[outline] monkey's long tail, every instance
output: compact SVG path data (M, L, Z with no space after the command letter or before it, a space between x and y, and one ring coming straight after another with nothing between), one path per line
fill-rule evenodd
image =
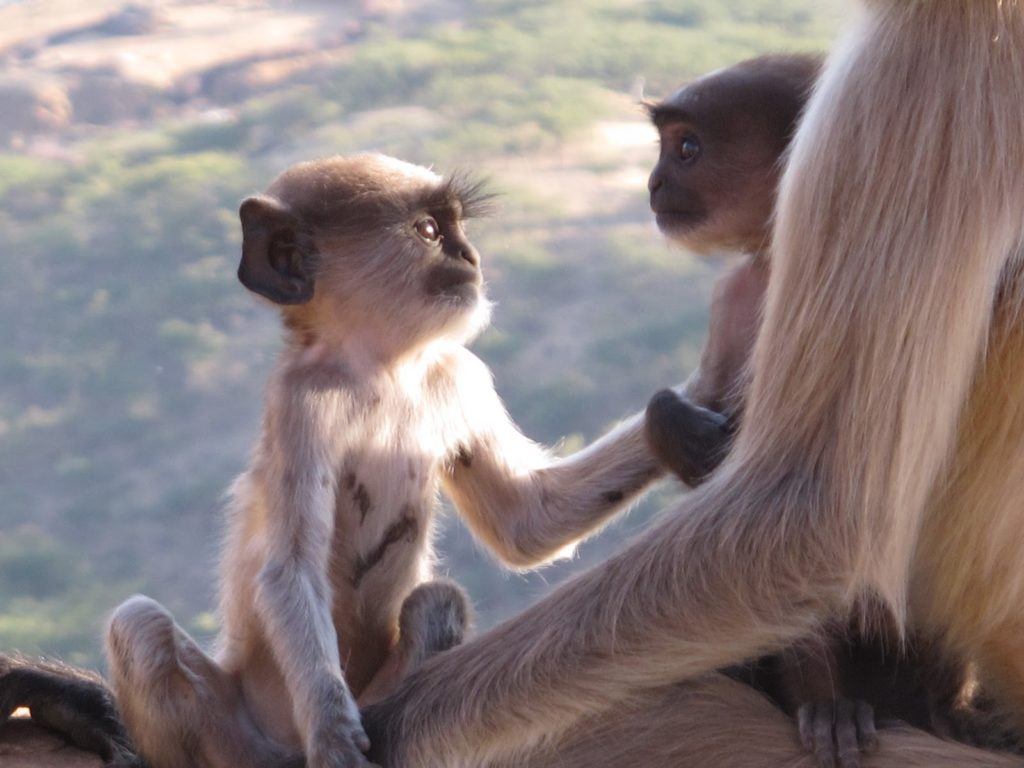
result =
M0 655L0 716L7 720L18 707L29 707L34 722L59 733L78 748L98 754L109 768L148 768L145 762L136 754L129 738L110 688L98 674L77 668L56 660L31 658L18 654Z

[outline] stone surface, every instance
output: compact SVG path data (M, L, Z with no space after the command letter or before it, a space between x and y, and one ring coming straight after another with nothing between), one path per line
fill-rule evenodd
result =
M95 755L83 752L67 744L65 740L53 732L36 725L27 719L14 718L0 725L0 767L5 768L103 768L103 762Z

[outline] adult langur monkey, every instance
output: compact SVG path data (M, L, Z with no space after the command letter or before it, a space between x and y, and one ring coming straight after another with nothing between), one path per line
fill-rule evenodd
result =
M666 99L646 106L660 137L660 154L649 178L650 204L660 230L669 240L700 254L740 256L716 283L709 308L709 334L698 366L683 388L684 399L669 388L651 398L646 421L648 442L660 462L690 486L698 485L725 457L741 417L750 371L750 355L757 336L770 268L770 236L777 188L788 147L822 66L821 55L764 55L713 72L685 85ZM965 661L940 649L916 632L903 640L875 604L862 604L849 621L828 621L818 632L782 652L731 669L730 675L754 685L797 719L802 742L816 754L818 765L857 768L857 747L870 752L875 741L875 721L886 724L898 721L942 735L961 734L977 745L991 745L1008 736L979 709Z
M507 764L610 765L605 751L574 752L566 745L600 728L600 713L609 712L641 725L617 735L628 742L630 762L657 764L658 749L644 729L657 714L663 686L791 643L868 592L880 598L902 623L910 619L976 659L983 683L1010 715L1024 720L1024 550L1019 543L1024 456L1024 328L1019 312L1024 290L1024 7L1018 0L865 0L864 13L828 64L797 135L780 191L771 276L748 407L732 453L714 477L630 548L485 636L426 663L394 695L363 713L379 761L404 768ZM876 766L913 765L935 742L919 737L865 761ZM969 760L950 752L928 764L965 765ZM703 765L741 765L705 752ZM673 743L693 737L677 720ZM565 753L544 757L553 744Z

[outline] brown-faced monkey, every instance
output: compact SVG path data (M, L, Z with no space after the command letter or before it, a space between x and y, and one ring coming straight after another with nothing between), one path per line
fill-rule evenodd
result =
M651 207L663 232L672 240L697 252L738 251L744 259L717 284L711 307L711 332L699 367L685 386L686 399L667 389L652 398L647 411L647 434L653 453L690 486L700 483L724 457L744 404L749 358L757 333L768 276L771 217L784 156L823 62L815 55L762 56L713 73L686 86L664 101L647 107L661 139L660 157L649 181ZM802 740L823 766L860 764L856 747L871 748L876 744L873 706L882 721L897 720L952 736L954 729L951 710L958 704L967 679L964 667L918 637L904 643L882 617L870 617L875 626L863 630L857 622L830 621L815 634L783 652L733 672L771 695L788 713L797 717Z
M670 239L697 253L729 252L743 257L717 284L711 306L710 335L698 368L684 386L689 402L736 420L742 410L747 381L747 365L757 332L768 279L772 216L785 153L822 65L820 55L777 55L755 58L700 78L661 102L648 105L648 111L661 140L659 158L649 177L650 206L660 230ZM695 458L689 451L675 450L666 442L663 458L690 486L707 475L708 466L692 467L685 463ZM712 452L706 461L721 460L725 454ZM720 423L719 443L728 431ZM716 441L715 431L705 436L708 443ZM668 442L672 435L651 433ZM648 425L657 430L662 423Z
M413 590L432 590L430 533L437 491L443 487L480 540L507 564L526 568L554 557L606 521L660 473L645 444L639 416L587 449L561 461L524 437L506 414L486 366L464 347L489 319L478 255L463 226L480 209L480 187L377 154L305 162L286 171L265 192L240 205L243 241L239 278L247 288L278 305L288 335L268 387L263 431L248 470L234 485L222 566L221 630L214 657L207 656L158 603L138 596L119 607L110 621L107 644L112 683L129 732L143 756L156 768L271 766L302 757L309 768L353 768L366 764L367 741L355 701L373 702L404 674L399 612Z
M771 270L741 423L723 465L632 545L497 628L424 663L388 698L363 712L379 762L404 768L558 765L562 768L608 765L624 752L639 765L655 761L693 737L685 715L710 710L691 700L670 731L658 727L666 685L785 648L869 596L885 605L901 630L919 631L976 664L982 687L1009 717L1024 722L1024 549L1021 544L1024 484L1024 194L1024 3L1019 0L868 0L823 70L795 135L779 188L771 248ZM864 761L871 767L1020 764L918 735L913 743L897 733ZM726 719L717 727L705 718L699 724L717 734L700 765L792 766L793 753L764 752L741 719ZM608 744L600 725L611 718L636 726ZM724 763L723 732L736 740L732 753L754 753L745 761Z

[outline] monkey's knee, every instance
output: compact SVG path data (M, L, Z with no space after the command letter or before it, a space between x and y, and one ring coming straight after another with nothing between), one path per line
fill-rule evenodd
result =
M399 618L399 637L397 645L369 685L359 695L359 705L366 706L379 702L393 691L400 681L431 657L461 644L465 639L471 623L471 608L469 600L462 588L450 581L441 580L421 584L407 596L402 605Z
M446 580L437 580L420 585L407 596L402 606L399 619L400 641L412 665L416 665L431 656L461 644L467 635L471 621L471 606L465 591L456 583Z
M106 635L106 644L112 675L115 685L126 683L135 684L143 680L150 680L177 667L176 636L177 630L173 617L165 608L155 601L144 596L137 595L128 599L115 610L108 623Z
M111 682L127 726L140 751L152 765L162 768L190 768L196 765L227 765L232 763L212 761L200 756L216 753L220 743L233 744L236 736L232 721L236 714L219 694L213 662L206 659L199 648L175 622L170 613L156 601L142 596L134 596L123 603L113 613L107 627L106 640ZM209 740L209 733L219 734L217 743ZM238 760L237 765L257 763Z

